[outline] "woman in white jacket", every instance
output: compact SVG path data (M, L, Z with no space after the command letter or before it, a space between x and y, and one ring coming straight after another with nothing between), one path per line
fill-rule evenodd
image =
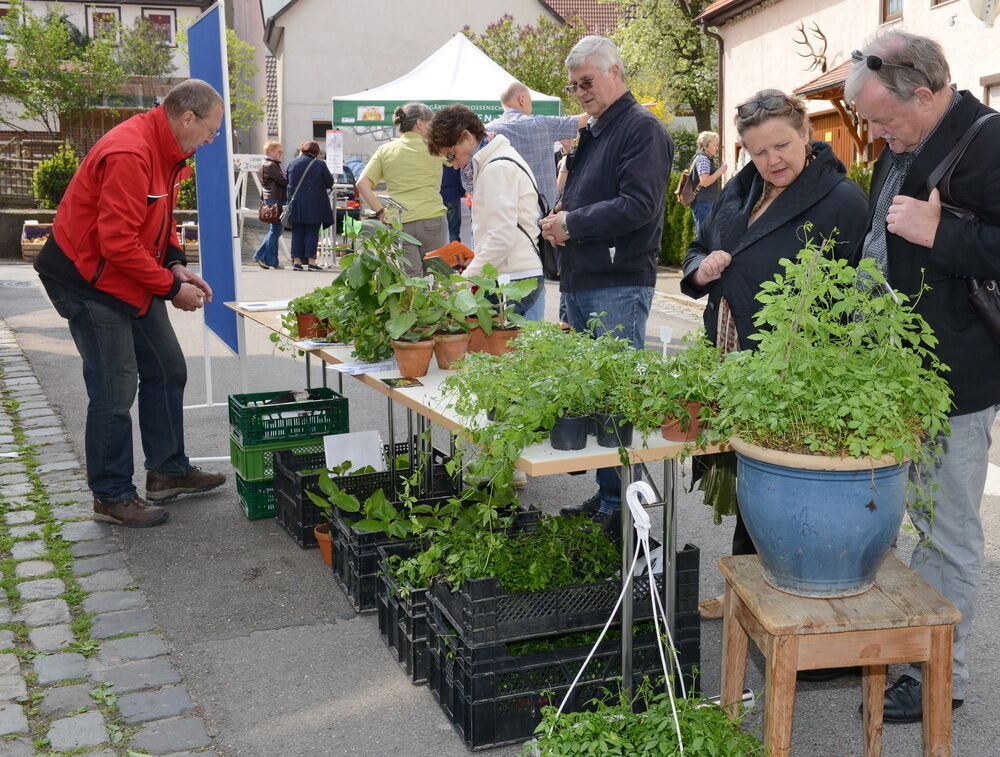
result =
M464 105L456 104L441 109L435 114L425 136L432 154L441 156L456 168L463 169L471 162L473 173L472 226L475 243L475 256L463 274L467 277L481 274L484 266L491 263L500 274L508 274L511 280L536 279L536 288L513 307L521 316L528 312L544 287L541 262L537 252L539 206L535 180L528 166L503 135L497 135L487 141L487 133L480 118Z

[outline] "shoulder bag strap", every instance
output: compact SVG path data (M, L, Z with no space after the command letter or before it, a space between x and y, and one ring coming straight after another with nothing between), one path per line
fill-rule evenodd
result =
M530 173L522 164L510 157L504 156L499 156L488 161L487 165L494 162L503 161L508 161L513 163L525 173L535 190L539 208L541 212L541 217L547 216L549 210L542 195L538 190L536 183ZM529 240L537 254L538 247L535 241L527 231L518 223L517 227Z
M947 179L942 189L942 195L949 196L948 190L950 183L950 175L954 168L963 156L969 145L986 121L995 116L1000 116L1000 113L993 112L982 116L973 123L963 137L952 149L948 154L929 176L926 183L928 193L934 189L947 173Z

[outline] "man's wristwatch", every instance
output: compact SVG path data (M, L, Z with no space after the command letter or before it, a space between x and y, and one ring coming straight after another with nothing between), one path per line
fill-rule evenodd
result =
M567 223L564 216L564 218L562 221L561 226L562 232L568 236L569 235L569 231Z

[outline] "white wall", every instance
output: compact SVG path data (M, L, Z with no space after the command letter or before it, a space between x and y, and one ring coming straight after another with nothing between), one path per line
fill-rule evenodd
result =
M540 15L548 13L537 0L507 0L502 4L461 0L424 0L420 2L347 2L328 0L299 0L279 17L277 25L283 27L283 37L274 52L278 59L280 111L280 139L290 160L301 141L312 138L312 121L330 121L332 117L331 97L356 92L386 83L406 73L430 55L467 24L478 34L505 13L512 15L518 24L534 24ZM345 156L371 151L374 143L345 134ZM275 29L272 45L282 30Z
M937 39L944 47L950 64L953 82L982 99L981 77L1000 74L1000 27L987 28L973 16L965 0L930 7L931 0L905 0L902 21L879 25L880 0L780 0L725 25L718 30L725 43L725 75L723 112L725 157L732 165L736 139L733 116L737 104L760 89L772 87L791 92L817 77L820 72L805 70L810 62L797 56L806 49L794 43L797 25L803 21L808 30L815 22L826 36L828 70L849 59L850 52L883 29L897 28ZM807 101L812 112L831 109L828 101Z

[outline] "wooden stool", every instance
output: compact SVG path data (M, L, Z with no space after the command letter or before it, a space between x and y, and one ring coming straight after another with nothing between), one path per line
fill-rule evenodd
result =
M817 599L800 597L774 589L765 582L757 555L720 558L719 564L725 583L721 702L735 716L743 689L749 637L764 654L766 665L764 704L764 742L772 757L788 757L790 750L797 671L846 666L863 666L863 715L867 757L878 757L882 752L883 704L887 664L922 661L924 756L945 757L951 756L952 642L954 625L962 618L956 607L890 553L880 566L874 587L863 594L841 599Z

